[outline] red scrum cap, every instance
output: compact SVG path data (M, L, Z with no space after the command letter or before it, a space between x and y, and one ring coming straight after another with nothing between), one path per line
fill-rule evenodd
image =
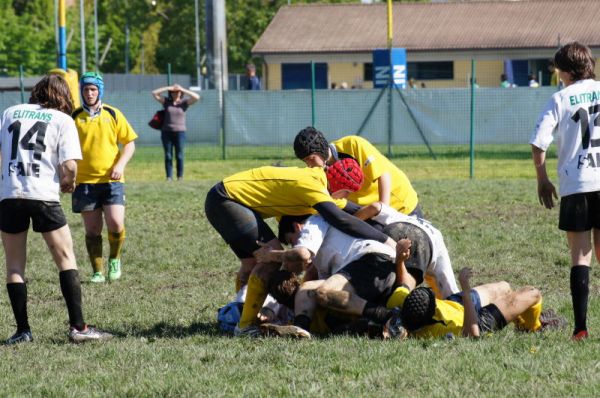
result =
M327 168L327 172L326 173L329 186L329 191L332 193L342 190L347 190L353 192L360 190L364 178L363 173L358 163L353 158L344 158L337 161Z

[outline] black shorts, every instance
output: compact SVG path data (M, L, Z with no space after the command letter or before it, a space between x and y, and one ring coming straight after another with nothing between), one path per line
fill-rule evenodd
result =
M357 295L366 300L377 303L385 302L393 290L396 281L395 262L387 255L376 253L368 253L357 260L353 261L337 272L346 277L355 290Z
M0 230L7 233L15 234L28 231L31 219L33 230L40 233L50 232L61 228L67 224L66 218L59 202L51 202L27 199L5 199L0 202Z
M502 330L507 324L506 320L498 308L495 304L489 304L481 308L478 312L478 324L481 334L491 333L493 332Z
M267 242L276 238L275 234L258 213L247 207L229 198L226 193L223 184L219 183L208 192L205 203L205 213L208 220L234 252L238 258L242 259L253 257L252 253L260 247L256 241Z
M125 188L123 182L111 182L107 183L99 183L93 184L87 183L77 184L76 188L72 195L72 211L75 213L88 212L93 211L106 205L126 205L125 194Z
M410 223L398 222L384 226L383 232L396 241L405 238L412 240L410 258L404 262L410 274L415 278L418 286L423 282L425 272L432 260L432 243L429 237L424 230Z
M564 231L577 232L581 232L590 230L594 228L600 229L600 191L569 195L561 198L559 218L559 229Z

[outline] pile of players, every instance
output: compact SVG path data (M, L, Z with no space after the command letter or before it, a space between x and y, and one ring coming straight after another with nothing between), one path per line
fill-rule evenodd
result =
M365 139L357 136L348 136L329 143L320 131L308 126L298 133L294 141L294 153L310 167L263 167L234 174L214 186L207 195L205 206L207 218L242 262L235 287L242 290L235 302L222 308L219 313L219 326L239 336L255 336L270 335L309 338L314 334L356 333L382 337L478 336L500 330L513 321L519 330L534 331L565 326L566 320L551 310L542 311L542 298L539 289L529 286L514 291L506 281L470 287L471 268L461 269L459 279L463 294L458 288L447 249L440 231L424 218L416 194L407 176ZM280 217L277 238L263 219ZM284 250L282 243L292 246Z

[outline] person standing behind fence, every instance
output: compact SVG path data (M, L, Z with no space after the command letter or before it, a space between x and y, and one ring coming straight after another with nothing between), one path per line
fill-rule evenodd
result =
M76 127L70 116L73 107L68 85L62 77L48 74L33 87L28 104L17 105L7 109L0 117L1 174L0 231L5 253L7 290L17 325L16 333L4 343L8 345L33 341L27 313L27 286L25 277L27 238L30 221L35 232L41 233L58 268L61 291L67 307L69 320L69 339L74 342L110 339L112 335L87 325L83 319L81 285L73 247L72 236L60 203L59 191L70 193L74 191L78 160L82 158Z
M594 71L595 61L589 48L577 42L572 42L560 48L555 55L554 62L565 88L553 94L540 116L530 142L537 178L539 203L549 209L553 208L557 197L556 190L546 173L546 153L555 133L557 138L559 190L560 197L559 228L566 232L571 257L570 286L575 324L572 340L581 340L588 337L587 324L587 315L590 265L593 251L600 262L600 170L598 160L600 156L600 130L597 126L597 119L600 108L600 82L596 81Z
M164 106L165 114L163 125L161 129L161 139L163 146L165 157L165 168L167 181L173 180L172 169L173 148L175 149L177 176L177 180L183 179L184 165L184 153L186 122L186 117L185 113L189 106L197 102L201 98L198 94L184 88L177 84L170 86L162 87L152 91L152 96ZM164 92L169 92L167 97L160 95ZM184 99L184 95L189 96Z
M121 251L125 238L125 199L124 176L125 167L135 152L135 140L137 135L121 112L116 108L103 103L104 83L100 73L88 72L81 76L80 83L82 106L73 112L73 116L79 135L83 157L78 163L79 171L77 178L77 186L73 194L72 209L74 213L81 213L86 236L86 246L94 273L90 282L100 283L105 281L102 247L103 216L107 227L109 245L108 278L111 282L121 277Z
M260 81L256 75L256 68L254 64L250 63L246 65L246 72L248 80L247 86L247 90L261 90L261 85Z

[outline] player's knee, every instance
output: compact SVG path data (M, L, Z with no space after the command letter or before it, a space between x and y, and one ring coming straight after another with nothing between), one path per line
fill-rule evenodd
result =
M500 294L507 294L511 292L512 290L511 286L508 282L504 281L500 281L502 282L499 282L499 288Z

